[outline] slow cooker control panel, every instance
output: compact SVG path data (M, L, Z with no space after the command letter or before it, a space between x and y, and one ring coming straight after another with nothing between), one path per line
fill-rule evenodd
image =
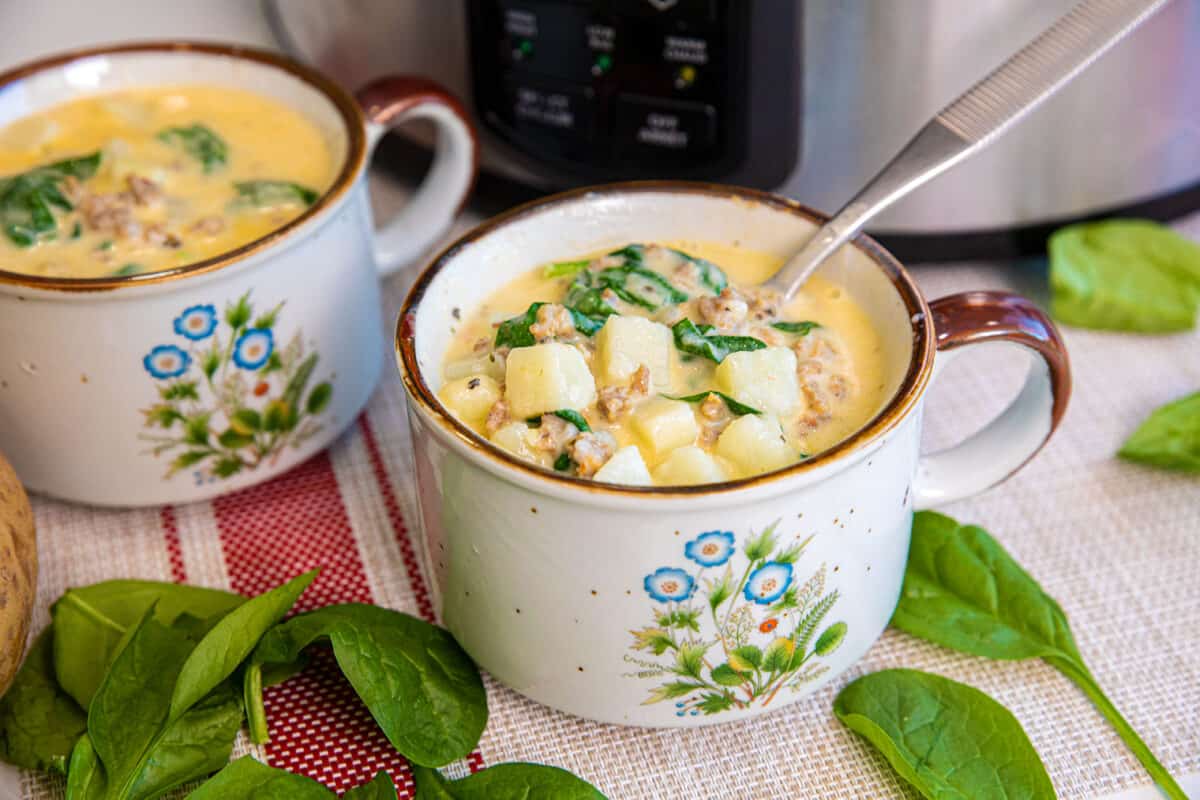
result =
M563 184L600 179L638 177L736 177L750 162L753 113L770 115L778 158L796 150L798 137L797 86L789 96L775 94L775 108L755 109L751 81L776 82L785 89L799 68L795 2L783 0L470 0L472 74L477 115L492 132ZM774 24L772 53L787 76L760 74L767 59L754 33L771 31ZM753 20L767 5L774 7L773 20Z

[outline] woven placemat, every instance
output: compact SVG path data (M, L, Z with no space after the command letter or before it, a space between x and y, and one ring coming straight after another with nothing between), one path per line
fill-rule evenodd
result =
M1200 333L1150 337L1066 330L1075 372L1075 394L1061 429L1049 446L1015 478L981 497L951 505L946 512L989 528L1063 606L1094 675L1168 768L1179 775L1200 771L1200 585L1200 481L1114 460L1120 442L1154 407L1200 388ZM786 798L911 797L882 759L835 720L830 709L838 688L861 673L899 665L933 671L974 685L1006 704L1025 726L1061 797L1086 799L1150 781L1088 701L1060 675L1040 662L998 663L954 654L890 630L859 665L814 696L754 720L687 731L638 730L590 723L539 707L489 680L490 723L475 755L447 771L455 775L506 760L531 760L562 766L590 780L611 798ZM330 450L273 482L210 503L113 513L35 499L42 567L36 629L48 620L46 606L67 587L119 576L177 580L253 593L317 564L325 570L303 601L306 607L351 600L370 601L432 619L427 579L416 559L411 452L400 382L390 366L368 410ZM402 797L412 796L406 768L382 738L329 659L318 659L304 676L269 692L267 706L274 738L258 757L319 779L340 792L385 767L398 778ZM985 347L950 367L927 404L927 441L948 444L973 430L1012 396L1024 372L1023 360ZM1044 266L932 266L915 270L929 297L974 288L1014 288L1038 298L1044 290ZM23 777L25 798L59 798L61 783L32 773ZM385 287L385 319L393 319L404 289L403 277ZM1200 217L1183 225L1200 234Z

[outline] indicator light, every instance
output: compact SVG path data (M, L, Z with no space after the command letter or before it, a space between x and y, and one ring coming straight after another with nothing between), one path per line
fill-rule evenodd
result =
M610 55L606 53L602 53L597 55L593 63L591 71L593 75L598 76L605 74L612 68L612 59Z
M533 55L534 47L533 42L528 39L519 39L512 52L513 59L517 61L523 60Z
M688 88L694 84L697 77L697 71L695 67L690 65L684 65L677 70L675 78L675 87L678 89L684 89Z

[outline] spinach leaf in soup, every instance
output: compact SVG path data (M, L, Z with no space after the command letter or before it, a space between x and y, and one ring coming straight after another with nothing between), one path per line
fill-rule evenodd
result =
M900 600L891 623L903 631L960 652L1001 660L1040 658L1061 672L1089 697L1148 772L1171 799L1184 800L1186 795L1101 689L1083 661L1063 610L1018 563L981 527L961 524L942 514L922 510L914 518L909 556Z
M768 347L765 343L755 338L746 336L727 336L713 334L711 326L704 329L698 327L689 319L684 318L671 327L677 349L688 354L700 356L719 363L732 352L758 350Z
M1072 225L1055 232L1048 242L1051 309L1054 318L1071 325L1089 328L1156 333L1186 330L1194 327L1200 300L1200 246L1166 227L1148 220L1114 220Z
M812 321L780 321L771 323L771 327L784 332L800 336L806 335L814 328L820 327L819 323Z
M580 412L570 409L559 409L549 413L573 425L581 432L590 432L591 429L586 419ZM540 427L541 423L541 416L537 416L526 420L527 424L531 427Z
M310 778L267 766L249 756L244 756L231 763L187 796L188 800L334 800L337 796L322 784ZM393 786L391 798L395 798L395 790Z
M18 247L29 247L40 242L53 239L57 236L58 226L55 210L71 211L74 207L70 199L63 194L62 185L69 178L81 181L91 178L99 167L102 154L98 151L86 156L62 160L15 175L0 178L0 228L11 242Z
M547 279L570 276L574 275L583 270L587 269L590 264L588 259L570 261L554 262L546 266L543 270L542 276Z
M677 249L669 248L671 252L688 262L697 270L700 282L714 294L719 295L728 285L728 278L722 269L715 264L705 259L697 257Z
M285 205L295 205L310 206L320 197L316 191L293 182L278 180L258 180L233 183L238 197L233 204L234 209L250 207L257 208L267 208Z
M607 289L627 303L652 311L667 305L674 305L687 301L688 295L674 286L662 275L646 266L644 260L645 246L638 244L631 244L608 254L608 258L620 258L625 261L621 266L605 267L594 275L595 284L601 291Z
M603 320L608 316L619 312L605 297L604 288L599 285L592 272L584 270L577 273L568 287L563 303L568 307L594 319Z
M170 127L159 132L156 137L165 144L181 149L200 164L205 173L211 173L226 165L228 158L228 144L209 127L199 123L189 126Z
M533 346L538 342L530 329L537 321L538 310L548 304L534 301L524 313L504 321L498 327L494 343L497 348L502 347L512 348ZM603 327L603 318L596 319L568 306L566 311L570 314L575 330L586 336L592 336Z
M1117 453L1121 458L1167 469L1200 474L1200 391L1158 408L1142 423L1126 441Z
M58 685L54 672L52 629L46 629L37 637L10 687L0 700L0 760L22 767L66 774L68 759L77 740L86 730L86 713Z
M124 277L138 274L144 271L144 267L139 264L130 262L124 265L110 274L114 277Z
M416 800L605 800L605 796L587 782L565 770L555 767L529 763L504 763L490 767L458 780L447 780L436 770L414 765L413 776L416 787Z
M729 411L736 416L742 416L747 414L762 415L761 411L738 401L726 394L716 390L710 390L687 396L680 396L662 395L670 399L696 404L702 402L710 395L715 395L722 400Z
M845 686L834 701L836 717L875 746L902 778L930 800L973 800L977 798L1025 798L1029 800L1052 800L1056 795L1044 766L1018 721L1007 709L981 691L940 676L907 669L891 669L865 675Z
M294 663L304 648L319 641L328 640L341 669L392 745L413 764L440 766L466 756L476 745L487 721L487 700L478 669L447 631L402 613L366 604L333 605L299 615L270 630L258 645L245 672L247 710L252 741L263 744L268 738L261 694L255 690L263 664Z
M169 624L185 613L214 623L223 615L245 602L246 597L219 590L162 582L131 580L113 580L68 590L52 607L55 675L62 689L83 708L87 708L121 640L149 609L153 608L155 617L160 623Z

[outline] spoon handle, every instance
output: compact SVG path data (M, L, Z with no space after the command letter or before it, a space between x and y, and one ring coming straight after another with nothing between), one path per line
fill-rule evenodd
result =
M797 253L767 282L789 299L821 263L858 232L874 216L900 198L993 142L1147 19L1169 0L1083 0L1056 23L931 119L890 162Z

